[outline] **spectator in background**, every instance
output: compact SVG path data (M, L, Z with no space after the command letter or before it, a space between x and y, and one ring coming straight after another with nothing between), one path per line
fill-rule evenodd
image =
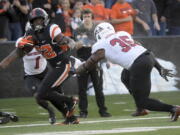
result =
M71 10L72 9L73 9L74 6L76 2L76 0L69 0Z
M33 1L35 0L27 0L27 4L29 7L30 12L33 8Z
M33 8L37 8L38 7L42 8L47 12L50 19L51 22L52 20L52 23L56 23L58 24L62 23L63 26L64 24L62 20L63 19L65 19L61 17L61 14L60 16L58 11L58 16L56 13L56 12L59 7L59 6L58 2L62 0L33 0L32 5ZM62 31L64 30L63 28ZM57 15L57 17L55 16Z
M33 8L37 8L38 7L43 8L43 5L49 2L47 1L49 0L33 0L33 4L32 2Z
M98 68L97 66L90 71L86 73L84 73L79 76L78 76L79 96L79 101L80 117L82 118L86 118L88 115L88 102L87 97L88 79L90 75L91 79L91 80L93 84L95 92L96 101L99 109L99 113L101 117L108 117L112 116L107 112L107 109L105 105L105 100L103 92L103 82L101 73L102 69L100 67ZM93 22L93 15L92 11L88 9L84 9L82 12L82 14L83 24L77 29L75 33L75 37L76 41L78 41L76 46L77 50L77 55L80 59L85 60L86 60L90 57L91 53L91 48L94 43L95 43L95 39L93 33L95 25Z
M10 4L8 0L1 0L0 3L0 21L1 19L0 24L0 41L6 41L8 40L9 26L9 14L10 16L9 12L10 8Z
M131 4L133 0L126 0L126 3L127 1L130 5Z
M84 5L83 4L83 0L77 0L74 5L73 9L82 9Z
M83 8L84 4L83 6L83 0L79 0L75 2L73 9L73 15L71 23L71 26L74 32L81 24L82 22L81 16L81 12Z
M50 17L51 17L52 9L52 3L51 5L52 0L33 0L33 4L32 2L33 8L37 8L38 7L42 8L47 12Z
M134 9L140 10L139 11L136 17L134 26L135 34L133 35L138 36L143 36L147 35L148 36L152 36L154 31L155 30L156 30L160 31L160 27L158 22L157 11L156 7L153 1L154 0L133 0L132 4Z
M71 24L72 32L74 36L74 31L78 28L79 28L82 23L81 16L81 9L77 8L75 10L74 8L73 18L72 16Z
M107 10L104 6L104 2L101 0L91 0L91 3L87 4L84 5L83 9L87 9L85 8L91 9L94 15L94 19L93 17L94 21L96 21L98 23L106 21L109 21L109 16L110 12L108 8Z
M104 0L105 4L105 8L112 8L112 7L116 2L118 0Z
M124 0L118 0L113 6L111 12L111 22L115 28L116 31L125 31L131 34L132 36L134 29L133 22L133 18L136 13L136 11L132 8L130 4L129 4Z
M28 8L27 1L25 0L9 0L13 9L14 9L15 13L15 14L12 18L10 22L10 40L14 41L18 39L19 37L23 35L23 29L25 29L25 25L27 20L27 18L26 18L29 11L29 6Z
M167 17L169 30L169 34L172 35L180 35L180 14L179 16L180 10L180 0L168 0L168 4L167 9L165 14L166 14L165 16Z
M28 21L28 15L24 15L24 19L23 17L21 24L22 26L22 30L24 34L25 33L26 25ZM32 5L34 0L27 0L28 13L29 15L29 12L33 9L33 5Z
M166 31L167 25L166 21L165 12L167 9L167 0L160 0L162 1L158 0L153 0L155 4L157 9L157 13L160 27L160 31L159 31L155 29L155 33L153 34L158 35L164 36L165 34L166 36Z
M69 0L62 0L61 3L62 13L64 17L65 25L65 32L63 32L64 35L70 37L72 37L72 32L71 23L73 11L74 10L70 9L70 4Z
M62 32L64 33L66 30L65 17L64 17L61 5L61 1L63 0L58 0L56 4L55 2L53 5L53 10L55 14L55 15L51 20L51 22L56 24L60 27Z

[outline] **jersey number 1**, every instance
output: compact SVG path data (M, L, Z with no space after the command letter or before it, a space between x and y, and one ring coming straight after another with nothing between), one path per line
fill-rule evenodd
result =
M36 63L34 68L37 69L39 69L40 62L40 58L42 57L39 56L37 57L36 58Z

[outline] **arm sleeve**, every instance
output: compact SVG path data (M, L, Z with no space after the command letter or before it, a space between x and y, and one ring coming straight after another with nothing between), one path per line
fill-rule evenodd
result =
M104 49L100 49L98 50L90 56L86 62L81 65L76 69L76 73L79 74L80 74L84 72L92 69L97 63L99 61L105 57L105 50Z
M162 67L155 57L154 53L153 52L149 50L149 51L154 58L155 63L154 67L158 70L159 73L161 71Z
M59 26L56 24L52 24L50 27L50 36L52 39L53 41L57 35L61 34L61 30Z

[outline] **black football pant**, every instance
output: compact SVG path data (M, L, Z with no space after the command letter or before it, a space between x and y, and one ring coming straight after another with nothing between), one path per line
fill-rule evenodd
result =
M88 81L89 77L91 77L91 81L92 81L95 92L96 102L98 106L99 110L99 113L102 113L106 111L107 109L105 105L105 99L103 91L103 84L102 71L103 73L102 69L96 68L93 69L87 73L85 73L81 74L78 78L79 94L79 106L80 112L83 112L87 114L89 112L87 111L88 105L87 93L88 85Z
M70 65L71 64L62 62L58 67L54 67L50 70L48 72L40 84L37 90L36 98L39 100L46 100L51 102L59 111L63 113L64 117L67 112L67 107L62 109L62 106L65 104L69 106L69 104L72 104L72 98L69 97L59 93L55 90L69 77L69 73Z
M121 79L133 97L135 101L137 108L142 108L147 109L153 111L159 111L172 112L173 107L174 106L163 103L158 100L150 98L149 97L151 89L151 74L152 68L153 68L155 63L155 59L149 52L145 52L136 59L133 64L129 70L124 69L122 73L122 75Z

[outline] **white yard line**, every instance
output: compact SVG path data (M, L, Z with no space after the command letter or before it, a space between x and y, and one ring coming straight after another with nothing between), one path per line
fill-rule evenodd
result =
M84 124L95 123L110 122L114 122L125 121L142 120L157 119L166 119L170 117L149 117L147 118L137 118L123 119L111 119L107 120L109 119L104 120L100 120L88 121L80 121L80 124ZM25 127L30 127L43 126L51 125L48 123L43 123L41 124L34 124L20 125L5 126L0 126L0 128L15 128L20 127L18 128Z
M160 127L140 127L124 128L113 129L107 130L94 130L78 131L70 131L64 132L66 131L58 132L46 132L44 133L43 134L44 135L90 135L105 134L123 133L139 132L143 132L156 131L162 129L173 129L180 128L180 126L162 126ZM30 133L26 134L17 134L20 135L42 135L42 134L42 133Z
M101 120L89 121L79 122L84 124L85 122L85 124L88 123L95 123L108 122L113 122L126 121L140 120L144 120L155 119L166 119L170 117L165 117L167 116L163 117L155 117L141 118L137 118L123 119L115 119L105 120Z

